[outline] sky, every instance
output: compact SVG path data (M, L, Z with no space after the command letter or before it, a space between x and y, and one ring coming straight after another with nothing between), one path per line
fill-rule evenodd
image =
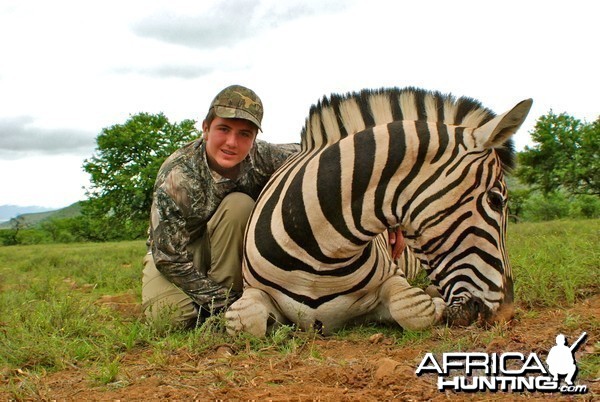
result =
M274 143L297 142L310 106L325 95L369 88L413 86L475 98L500 115L523 99L534 98L534 106L514 141L518 150L532 143L529 134L538 118L551 110L591 122L600 115L600 51L599 2L594 0L495 0L425 0L397 1L259 0L191 1L173 0L115 0L90 1L0 0L0 205L43 206L57 209L86 198L85 191L91 184L81 165L94 154L96 136L105 128L124 123L135 113L164 113L172 124L188 118L201 122L212 99L222 88L237 83L253 89L262 99L265 111L261 138Z

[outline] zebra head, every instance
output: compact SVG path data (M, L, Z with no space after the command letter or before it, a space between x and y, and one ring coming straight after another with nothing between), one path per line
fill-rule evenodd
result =
M422 185L409 192L412 198L398 213L406 230L407 243L424 265L436 289L446 302L445 316L448 322L457 325L466 325L475 321L488 323L510 319L513 314L513 277L505 245L507 217L507 189L503 175L511 166L513 158L511 137L523 123L532 105L532 99L522 101L503 115L485 117L479 124L469 126L427 122L428 140L423 156L432 168L427 186ZM447 151L442 156L433 144L437 140L436 132L446 131L440 138L447 138Z

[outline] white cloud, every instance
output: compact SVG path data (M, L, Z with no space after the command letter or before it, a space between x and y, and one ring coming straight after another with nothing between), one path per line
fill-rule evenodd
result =
M34 124L34 119L30 116L18 116L13 118L6 118L0 119L0 156L7 159L14 159L31 153L44 154L79 154L88 153L95 148L95 138L91 133L87 133L71 129L52 129L36 127Z
M152 38L169 43L204 50L233 47L237 46L245 41L253 39L257 34L268 31L288 22L319 14L324 15L337 12L349 6L353 3L348 1L314 0L261 1L233 0L219 2L201 3L193 9L188 8L178 9L171 6L157 10L134 23L132 27L134 32L140 36Z

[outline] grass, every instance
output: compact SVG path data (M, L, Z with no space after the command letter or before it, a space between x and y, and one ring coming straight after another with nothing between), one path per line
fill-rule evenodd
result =
M199 354L220 344L231 344L238 352L259 356L266 353L293 354L303 350L311 358L318 360L322 357L314 344L317 334L298 331L291 327L282 327L265 340L241 335L232 340L224 331L223 316L212 317L196 330L184 332L149 327L137 318L123 319L123 315L94 303L103 295L130 294L136 301L141 299L141 260L145 252L144 241L116 243L18 246L0 247L0 377L8 378L6 387L16 399L36 397L33 381L26 383L11 373L28 372L31 378L68 367L86 368L90 380L95 384L118 386L126 381L121 369L123 355L137 348L148 347L153 351L146 359L150 366L167 366L171 352L185 350L192 354ZM584 297L600 291L600 220L522 223L509 226L508 248L514 271L516 300L535 316L535 307L567 307ZM381 332L397 346L417 343L432 337L432 331L412 332L374 325L341 331L334 336L348 340L367 338ZM453 339L449 331L446 346L442 335L440 348L468 350L473 338ZM593 375L600 370L598 355L593 355L581 363L581 372ZM600 331L598 321L583 323L580 316L568 316L564 326L578 329L583 325ZM492 328L493 335L502 333L502 328Z
M565 220L549 222L513 225L509 227L507 245L515 279L515 298L526 306L533 308L543 306L554 307L571 305L577 300L600 290L600 224L600 220L583 220L579 221Z

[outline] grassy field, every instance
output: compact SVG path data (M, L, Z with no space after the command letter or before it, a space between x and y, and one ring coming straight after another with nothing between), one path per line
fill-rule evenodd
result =
M0 384L16 399L32 397L36 393L27 387L27 382L12 380L16 373L28 372L35 376L72 367L85 370L92 383L105 384L113 382L118 376L122 359L133 350L147 348L152 351L148 361L159 365L166 362L169 352L183 348L198 353L224 343L240 345L244 348L257 351L274 349L286 353L310 346L315 335L298 333L285 327L267 339L261 340L240 336L233 340L222 332L222 320L218 317L208 321L201 328L187 332L173 332L168 328L150 328L134 315L127 316L97 301L108 295L125 296L134 301L140 301L141 259L145 252L144 241L113 243L0 247ZM508 247L513 268L517 303L535 315L536 309L549 307L566 308L600 291L600 220L587 220L509 225ZM591 354L580 365L580 375L596 375L600 370L599 354ZM368 327L342 331L336 337L342 339L370 336L383 330ZM428 336L428 332L414 333L391 328L383 331L396 331L395 338L398 345ZM600 331L599 321L585 323L595 331ZM573 316L575 328L582 324Z

